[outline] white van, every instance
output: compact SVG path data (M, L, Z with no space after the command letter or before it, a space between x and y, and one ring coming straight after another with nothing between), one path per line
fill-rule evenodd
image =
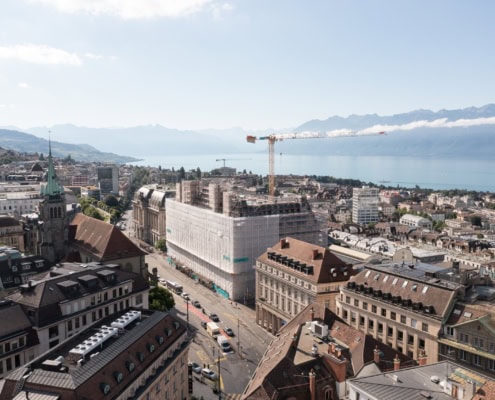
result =
M217 342L224 353L228 353L232 352L232 348L229 341L226 337L222 335L218 335L217 338Z

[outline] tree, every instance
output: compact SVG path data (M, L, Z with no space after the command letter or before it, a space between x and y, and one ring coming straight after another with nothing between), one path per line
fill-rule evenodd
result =
M156 286L149 290L149 308L152 310L163 311L167 311L175 306L175 302L172 293L168 290L159 286Z
M155 248L161 251L167 252L166 240L164 239L159 239L155 244Z
M106 196L105 197L103 201L108 207L115 207L119 206L119 202L117 198L113 195L110 194Z
M181 181L185 179L186 175L184 167L181 167L179 170L179 177Z

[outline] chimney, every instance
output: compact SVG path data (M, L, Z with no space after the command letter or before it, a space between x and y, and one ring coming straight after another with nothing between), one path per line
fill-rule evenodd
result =
M418 363L421 367L422 366L427 364L427 359L428 359L424 351L425 350L422 350L419 355L418 359Z
M309 373L309 382L310 396L311 400L316 400L316 375L313 369L311 369L311 371Z
M394 371L396 371L400 370L400 359L397 353L393 361L394 369Z
M330 350L330 353L333 354L335 353L335 344L333 341L332 344L331 342L329 346Z
M284 238L280 240L280 245L281 249L287 248L289 247L289 243L287 239L285 238Z
M312 260L316 260L318 257L319 253L318 249L313 249L312 252Z
M374 351L374 362L378 365L379 363L380 365L381 351L376 344Z
M315 314L313 306L310 311L310 315L311 321L314 321L315 317Z

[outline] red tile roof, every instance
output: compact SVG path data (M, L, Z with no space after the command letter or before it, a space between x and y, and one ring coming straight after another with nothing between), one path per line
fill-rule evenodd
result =
M71 232L73 232L73 237L71 241L71 247L75 247L83 251L93 254L98 261L103 262L125 258L140 256L144 256L146 253L138 247L123 233L113 225L87 216L81 213L76 215L71 224ZM75 225L75 233L73 230Z

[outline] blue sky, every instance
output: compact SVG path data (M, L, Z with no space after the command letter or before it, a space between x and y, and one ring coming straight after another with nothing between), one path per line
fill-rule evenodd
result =
M0 126L14 125L23 128L68 123L90 127L131 126L145 124L160 124L171 128L188 129L242 127L248 129L291 128L311 119L324 119L330 116L373 113L388 115L423 108L435 110L478 106L495 102L495 23L495 1L379 1L201 0L1 0L0 12Z

